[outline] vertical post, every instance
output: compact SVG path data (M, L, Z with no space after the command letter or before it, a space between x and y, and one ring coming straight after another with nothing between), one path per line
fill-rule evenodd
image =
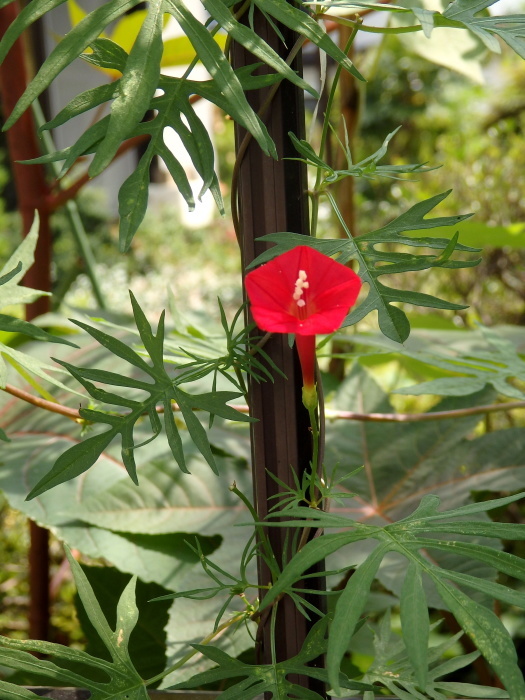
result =
M282 159L297 156L288 136L289 131L304 139L304 97L301 90L287 81L282 81L263 120L276 144L279 160L265 156L256 142L251 140L239 164L238 207L243 269L268 246L254 239L269 233L287 231L309 235L309 226L306 169L303 163ZM276 500L267 500L280 489L267 473L268 469L284 483L293 485L292 468L299 476L308 468L312 450L308 414L301 399L302 379L296 350L289 348L287 335L276 334L263 348L287 377L275 376L275 382L252 383L250 387L251 414L259 420L252 425L252 468L254 476L254 496L257 512L262 519ZM285 597L279 603L277 615L276 655L279 662L298 654L308 632L307 622L289 598ZM254 15L254 30L284 58L297 40L297 35L281 24L279 28L286 42L284 46L264 17L257 10ZM286 552L285 531L280 528L269 528L267 533L279 566ZM238 44L232 44L232 67L237 68L256 62L253 56ZM263 663L271 663L269 623L262 628L260 655ZM247 98L257 113L267 97L268 90L248 91ZM325 685L310 678L294 678L295 682L323 694ZM270 574L263 564L259 571L259 583L265 586L270 580ZM245 131L236 126L237 150L245 135ZM291 67L299 73L303 70L300 54Z
M18 161L38 157L40 153L32 112L28 110L7 133L7 141L24 235L28 234L36 209L40 216L40 233L35 255L36 263L25 276L24 282L28 287L49 291L51 287L50 269L51 265L51 236L47 203L49 191L43 167L22 165ZM30 587L29 632L32 639L47 639L49 630L49 562L48 531L30 521L29 579ZM0 93L4 117L9 115L28 84L27 63L23 42L20 38L14 45L0 68ZM17 1L0 9L0 36L2 36L18 14ZM27 320L49 311L49 297L43 297L27 306Z

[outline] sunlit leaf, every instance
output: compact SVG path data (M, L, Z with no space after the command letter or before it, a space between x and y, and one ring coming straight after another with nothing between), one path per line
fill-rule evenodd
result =
M172 401L177 402L193 441L212 469L218 474L216 462L205 429L192 411L197 408L230 420L247 421L253 420L227 405L228 401L238 397L239 393L227 392L215 392L196 395L188 394L179 387L185 378L171 377L164 368L163 356L164 332L164 315L162 315L155 336L142 310L130 292L136 325L152 364L147 362L125 343L89 325L75 320L77 325L88 333L112 353L140 370L147 376L145 380L87 367L77 367L64 361L57 361L79 381L93 398L100 402L129 409L126 414L104 413L98 410L80 409L80 416L91 422L111 426L106 431L90 437L61 454L53 467L29 493L28 499L34 498L47 490L78 476L91 467L114 438L120 435L122 445L121 458L133 482L138 483L134 453L137 448L154 440L162 430L162 424L157 412L158 403L163 407L165 431L172 453L182 471L188 472L179 429L172 412ZM149 418L152 434L139 446L134 441L134 429L136 424L146 414ZM148 395L146 399L129 398L98 387L93 382L135 390Z
M411 8L417 18L421 21L424 32L429 38L434 27L451 27L468 29L485 44L490 51L500 53L500 47L497 36L505 42L521 57L525 59L525 18L521 15L488 16L484 10L495 4L498 0L455 0L446 7L443 13Z
M22 242L0 270L0 309L10 305L30 303L43 296L50 296L50 293L28 288L19 284L22 278L30 267L34 264L34 255L37 242L39 221L37 214L30 230ZM6 359L16 368L45 380L60 388L66 388L63 384L53 376L53 372L63 374L63 369L42 360L38 360L20 350L0 341L0 388L4 388L7 382L7 370ZM15 333L20 333L34 339L69 345L76 347L74 343L46 332L35 325L5 314L0 314L0 330Z
M427 237L413 238L402 234L408 231L427 229L442 226L453 226L471 215L425 219L426 215L449 195L450 191L416 204L406 212L376 231L354 238L342 239L321 239L309 238L293 233L272 233L258 239L277 244L256 258L250 267L264 262L298 245L310 245L326 255L337 256L337 260L344 263L355 258L359 263L359 273L368 290L368 295L345 319L343 327L355 324L373 311L377 311L380 329L384 335L401 344L409 337L410 327L406 314L394 303L401 302L419 306L454 310L466 307L445 301L431 295L388 287L378 279L383 275L425 270L432 268L458 268L476 266L481 260L467 260L451 259L454 252L479 252L475 249L458 243L456 238L450 239ZM440 254L424 254L386 251L379 248L382 243L394 243L417 249L423 247L444 251Z
M103 31L107 25L138 4L139 0L111 0L94 10L89 14L67 34L46 59L18 102L5 124L4 129L10 128L31 104L54 80L57 76L87 48ZM25 8L32 11L22 18L23 12L19 16L19 20L13 38L13 42L20 33L41 16L51 9L51 6L57 6L66 0L54 0L54 2L42 3L36 3L38 10L33 9L33 2ZM0 61L11 44L6 42L5 46L0 47Z

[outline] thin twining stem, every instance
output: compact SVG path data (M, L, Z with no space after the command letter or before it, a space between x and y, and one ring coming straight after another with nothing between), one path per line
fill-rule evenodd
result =
M525 408L525 401L516 401L484 405L452 410L410 414L402 413L366 413L325 409L325 415L327 420L352 420L370 422L420 422L450 419ZM67 407L59 403L46 400L35 396L17 387L7 384L4 391L31 404L49 411L57 413L80 423L84 422L78 410ZM242 413L248 413L250 408L246 405L234 405L230 406ZM176 403L172 402L173 411L179 411L180 407ZM160 406L156 409L159 414L164 412L164 406Z

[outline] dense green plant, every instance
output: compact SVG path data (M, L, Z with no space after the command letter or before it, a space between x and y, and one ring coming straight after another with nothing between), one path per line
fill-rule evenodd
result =
M366 700L385 689L401 698L446 698L448 693L474 697L524 697L525 685L511 637L491 607L493 600L524 609L524 592L498 582L498 574L525 581L524 561L502 549L501 541L525 540L524 524L492 522L486 513L517 502L525 488L525 433L521 427L475 435L479 416L500 410L496 396L522 400L523 362L512 342L491 330L465 340L466 347L439 352L410 336L410 320L399 304L454 311L466 305L398 286L398 276L438 268L456 271L477 266L479 249L459 243L455 227L470 215L433 216L449 193L427 195L378 228L353 239L333 193L333 185L345 178L401 178L433 169L421 163L387 163L391 131L356 163L346 140L338 142L346 162L342 169L327 162L325 150L341 69L365 80L346 54L358 31L371 31L360 19L329 14L349 6L339 1L296 6L283 0L254 0L237 8L232 2L202 0L211 19L201 24L180 0L150 0L130 51L102 35L107 26L138 4L138 0L110 0L82 18L51 53L7 120L8 129L77 56L121 76L77 96L41 129L47 131L107 102L111 113L94 122L74 145L33 161L48 164L63 162L62 176L83 156L94 155L88 170L95 177L111 163L123 140L148 135L146 153L120 190L120 249L128 251L147 208L150 163L161 156L190 209L195 205L187 174L163 141L167 126L177 131L202 181L201 195L210 189L220 210L224 209L211 140L193 106L193 95L217 105L245 129L270 158L278 154L263 120L252 108L245 93L289 81L317 97L317 93L288 64L306 40L314 44L339 66L330 88L319 148L291 133L297 156L312 168L312 237L277 231L263 238L274 245L250 264L252 269L302 244L346 264L354 260L365 289L359 303L341 325L353 326L376 311L382 338L337 335L339 358L369 360L373 353L395 355L406 369L423 366L439 375L402 393L444 395L443 402L411 419L393 412L387 396L357 361L323 406L321 384L305 397L314 449L309 472L295 475L295 487L283 487L269 517L263 523L249 501L249 383L271 381L282 369L270 359L253 324L241 327L242 306L231 321L219 301L216 328L201 327L172 301L169 323L162 312L155 328L131 293L133 317L128 324L109 319L75 320L67 338L5 314L0 316L0 330L43 341L26 354L4 343L0 352L45 397L29 415L24 401L3 403L1 488L12 504L87 556L102 557L133 577L120 596L68 553L94 655L47 642L0 639L0 664L50 681L88 687L94 698L147 698L147 686L190 688L230 678L224 700L252 698L265 691L280 699L322 697L290 677L314 678L338 692L363 692ZM351 3L352 9L390 12L392 24L372 31L403 35L421 32L432 41L434 28L473 37L491 51L499 50L498 36L524 59L523 16L493 17L487 11L494 1L455 0L442 13L419 6ZM500 678L507 692L472 684L442 681L440 677L471 662L475 654L443 662L448 643L428 649L432 629L428 608L450 612ZM273 643L271 663L248 663L237 658L268 618L271 641L285 631L276 629L277 609L287 595L306 618L317 618L297 656L278 660ZM400 609L402 640L391 635L389 612L377 630L375 659L370 668L344 673L345 655L363 626L370 598L380 593ZM0 272L0 307L30 301L44 293L22 287L19 280L32 263L37 223ZM182 78L161 74L163 21L166 13L177 19L196 54ZM280 25L297 31L298 39L285 61L253 30L253 11L259 10L278 34ZM0 59L24 29L66 0L27 3L1 41ZM234 70L214 37L219 30L252 52L270 71L260 76L252 65ZM159 620L140 618L135 599L136 575L152 586ZM327 202L346 238L316 238L320 201ZM329 612L325 614L308 597L314 575L335 577L336 585L325 590ZM351 26L351 38L343 52L322 28L326 18ZM291 552L277 559L266 534L271 527L286 528ZM2 699L37 697L8 680L0 680ZM268 567L270 582L260 586L253 571L257 560ZM190 74L198 59L208 68L210 80L196 81ZM138 648L130 641L137 622L150 644ZM500 497L472 499L472 491L513 492ZM309 569L329 555L328 572L308 573ZM46 341L75 347L59 348L51 365ZM222 490L209 486L216 473L232 485ZM428 236L427 230L451 226L451 236ZM65 406L72 393L83 398L79 409ZM326 652L326 668L309 664ZM28 402L28 393L11 386L10 392ZM160 642L151 631L154 622L163 629ZM344 425L342 420L358 416L365 422ZM7 372L1 364L0 383L6 387ZM52 381L52 397L41 383ZM341 420L324 425L331 414ZM29 652L46 654L39 662Z

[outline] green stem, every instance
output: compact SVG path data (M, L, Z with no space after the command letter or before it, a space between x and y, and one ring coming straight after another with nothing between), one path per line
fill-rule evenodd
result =
M336 70L327 102L319 150L319 158L323 158L324 151L330 127L330 116L335 97L337 87L343 67L339 64ZM319 167L317 171L315 184L313 189L311 219L311 236L316 237L318 221L319 199L319 189L323 175L322 171ZM359 19L355 23L353 30L344 48L344 54L348 53L355 39L357 33L363 21Z
M272 607L270 629L270 633L271 655L272 665L277 665L277 659L275 641L277 612L278 604L276 600Z
M186 664L194 656L199 652L194 649L174 664L159 674L145 681L144 682L146 686L149 686L170 674ZM232 618L219 626L216 630L205 637L199 644L205 645L209 644L216 636L229 627L245 618L245 613L243 612L236 615Z
M316 413L316 409L309 409L309 416L313 443L311 467L310 494L310 501L312 504L317 502L316 485L316 477L318 473L319 437L319 430Z
M276 566L275 559L272 548L263 527L257 528L260 541L266 554L267 564L272 574L273 581L275 581L279 575L278 567ZM259 516L247 497L239 490L234 482L230 489L234 493L238 496L248 509L255 523L261 523Z
M328 20L346 26L354 28L355 27L369 33L390 34L395 34L412 33L422 31L422 25L416 25L393 27L377 27L361 24L361 22L331 15L324 14L319 16L322 19Z
M96 263L86 232L79 214L78 206L75 201L71 200L64 205L65 212L69 222L72 233L82 258L84 262L86 274L90 281L94 297L100 309L106 309L106 304L97 277L95 269ZM42 151L46 155L55 152L56 148L49 131L45 130L41 132ZM46 121L39 103L37 99L32 106L36 123L39 128L43 126ZM54 162L49 165L56 179L60 172L60 166Z

